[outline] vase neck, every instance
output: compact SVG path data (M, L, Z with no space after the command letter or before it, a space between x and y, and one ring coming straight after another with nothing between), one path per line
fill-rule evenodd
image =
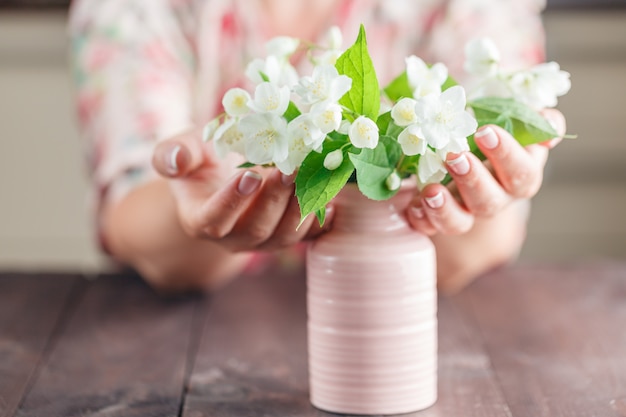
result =
M382 233L409 228L404 211L412 198L412 189L404 186L395 196L388 200L378 201L372 200L362 195L355 184L347 184L335 199L336 214L333 223L333 230L346 231L357 233Z

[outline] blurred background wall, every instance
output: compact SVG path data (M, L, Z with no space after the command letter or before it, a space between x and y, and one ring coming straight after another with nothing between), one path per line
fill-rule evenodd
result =
M66 11L65 0L27 1L31 5L51 4L58 7L7 7L24 5L24 0L0 0L0 270L44 269L94 272L106 265L95 249L90 219L86 207L87 182L75 123L71 81L67 64ZM544 186L534 202L528 239L522 254L523 261L563 261L593 259L626 259L626 140L623 126L626 119L626 8L623 1L554 0L545 14L549 59L557 60L572 75L573 89L559 104L568 119L568 130L579 135L578 139L565 142L552 153Z

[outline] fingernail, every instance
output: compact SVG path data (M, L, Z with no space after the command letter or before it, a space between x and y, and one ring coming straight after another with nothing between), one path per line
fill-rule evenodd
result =
M548 148L552 149L553 148L561 142L563 138L561 137L556 137L558 138L551 139L548 143Z
M253 171L246 171L239 182L238 187L238 191L243 195L249 195L258 189L261 183L262 179L261 175Z
M464 175L468 173L470 169L469 161L465 155L466 154L459 154L458 156L446 162L449 167L455 174L460 175Z
M558 128L557 123L556 121L550 118L546 118L546 120L554 130L556 132L558 132Z
M410 210L411 214L416 218L419 219L423 219L425 215L424 212L424 210L420 207L411 207Z
M494 131L491 127L486 127L477 132L474 137L487 149L493 149L497 147L499 142L497 136Z
M444 203L444 198L442 193L438 192L437 194L431 197L425 197L424 199L428 206L434 209L436 209L442 207Z
M286 186L290 186L293 184L295 176L295 174L287 175L283 173L282 175L281 173L281 180L282 184Z
M166 168L168 173L172 175L174 175L178 174L179 170L178 164L177 161L178 154L180 153L181 149L181 145L176 145L171 151L168 156L166 162Z

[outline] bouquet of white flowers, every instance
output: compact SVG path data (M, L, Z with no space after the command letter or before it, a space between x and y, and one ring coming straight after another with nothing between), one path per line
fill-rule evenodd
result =
M330 30L328 47L311 45L289 37L274 38L267 44L268 58L253 60L245 73L257 86L252 94L240 87L226 91L222 101L225 112L209 123L204 130L205 141L212 139L219 157L235 151L248 160L242 167L259 165L276 167L285 174L297 173L295 183L302 219L314 212L323 224L325 208L348 181L356 182L363 195L376 200L388 199L398 191L402 179L415 174L419 187L429 183L450 181L444 163L447 152L471 151L484 159L473 140L474 131L482 125L495 124L508 130L523 146L556 137L558 132L539 114L538 109L556 106L558 98L570 89L569 74L560 70L556 62L541 64L527 70L506 73L499 68L499 53L493 42L487 39L474 39L465 48L466 58L465 71L482 79L468 101L466 91L451 78L445 65L440 62L430 66L417 56L406 57L406 70L381 90L367 47L365 30L362 25L356 42L344 52L340 51L341 34L337 28ZM314 67L311 75L299 76L288 59L303 44Z

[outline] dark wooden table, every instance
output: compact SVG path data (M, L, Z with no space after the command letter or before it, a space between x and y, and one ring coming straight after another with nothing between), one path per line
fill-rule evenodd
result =
M307 389L305 280L302 271L273 269L257 276L244 276L213 296L159 297L133 275L102 276L94 280L68 275L0 274L0 417L93 416L329 416L309 405ZM414 416L424 417L503 416L599 416L626 416L626 263L599 262L595 264L539 266L522 265L488 274L459 295L440 300L439 400L435 406Z

